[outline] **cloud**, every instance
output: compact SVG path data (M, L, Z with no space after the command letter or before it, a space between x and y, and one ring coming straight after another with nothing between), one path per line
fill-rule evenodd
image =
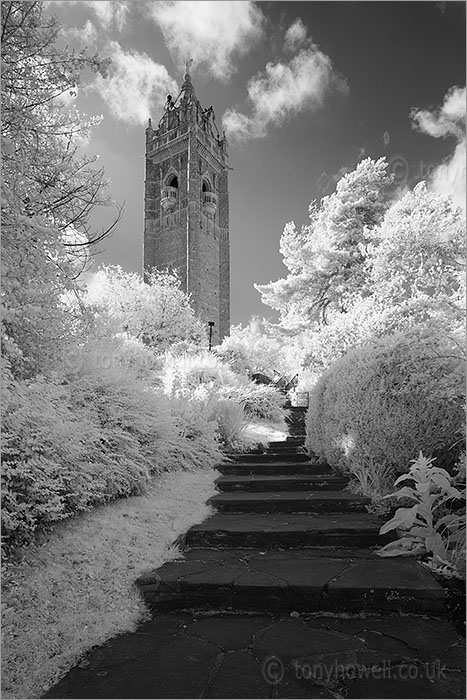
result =
M233 108L226 111L223 116L223 123L229 138L240 141L252 138L261 138L266 136L271 126L279 126L295 115L305 110L314 111L321 107L330 90L346 92L348 88L345 80L334 72L330 58L320 51L304 33L305 28L301 20L296 20L286 33L286 41L289 47L299 42L303 47L288 62L268 63L264 72L250 79L247 87L248 99L252 109L251 116L246 115Z
M108 30L115 26L120 32L124 28L129 10L129 3L123 0L85 0L85 4L94 12L102 27Z
M453 152L444 162L437 166L431 174L429 181L431 188L443 195L452 197L455 204L466 210L466 88L452 87L445 95L442 106L434 110L412 110L411 115L413 128L437 138L454 138L457 142Z
M261 37L263 16L260 10L254 3L241 0L227 1L192 1L178 0L177 2L169 1L152 2L147 5L149 15L161 30L168 48L175 62L181 67L187 58L193 58L196 66L214 78L226 82L235 70L234 59L247 53L253 43Z
M112 60L109 77L105 79L98 77L91 88L97 91L105 102L111 114L117 119L130 124L144 125L151 115L162 111L167 93L174 93L178 87L164 66L155 62L148 56L137 52L126 51L115 41L110 44L110 53Z
M79 4L81 6L85 6L93 12L101 27L107 31L116 28L121 32L125 26L130 7L128 0L47 0L46 6L61 5L66 6Z
M83 43L88 44L94 43L96 41L98 33L96 28L92 22L88 19L83 27L79 28L75 27L70 27L62 31L68 37L72 37L79 40Z
M289 27L285 35L285 45L288 50L293 51L299 47L306 42L307 38L307 31L305 26L300 18L297 18L293 24Z

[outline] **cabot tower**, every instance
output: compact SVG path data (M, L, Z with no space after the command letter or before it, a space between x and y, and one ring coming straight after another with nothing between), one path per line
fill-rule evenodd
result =
M218 132L212 107L203 109L195 94L189 70L192 61L187 61L183 85L177 98L167 97L164 112L156 129L152 128L151 119L146 130L146 149L144 246L144 271L152 268L177 270L185 290L191 295L192 305L205 323L213 322L212 339L215 344L229 333L230 322L229 261L229 214L227 144L225 135Z

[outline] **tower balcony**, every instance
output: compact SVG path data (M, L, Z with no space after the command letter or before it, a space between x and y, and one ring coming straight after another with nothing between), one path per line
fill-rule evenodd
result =
M168 186L162 187L161 196L161 207L164 212L170 212L174 210L176 206L178 197L178 189L174 187Z
M216 194L212 192L203 192L203 207L206 213L213 215L216 213L218 205L218 199Z

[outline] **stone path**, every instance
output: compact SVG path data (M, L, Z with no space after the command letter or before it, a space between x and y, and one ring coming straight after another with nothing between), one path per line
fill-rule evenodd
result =
M303 429L302 412L295 410L288 441L271 443L266 452L237 456L219 466L218 494L210 499L217 512L202 523L191 528L180 542L184 556L140 577L137 583L155 617L132 634L122 635L93 651L45 696L55 698L465 698L465 648L463 640L444 617L444 591L424 567L414 560L377 558L374 548L385 541L379 535L380 520L367 512L365 499L344 491L345 480L333 474L326 465L311 463L301 446Z

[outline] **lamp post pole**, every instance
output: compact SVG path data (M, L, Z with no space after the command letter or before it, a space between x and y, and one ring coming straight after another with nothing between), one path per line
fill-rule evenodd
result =
M212 337L213 327L215 324L214 322L210 321L208 322L209 330L209 351L211 351L212 347Z

